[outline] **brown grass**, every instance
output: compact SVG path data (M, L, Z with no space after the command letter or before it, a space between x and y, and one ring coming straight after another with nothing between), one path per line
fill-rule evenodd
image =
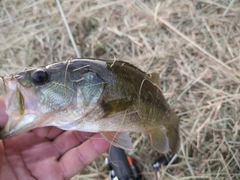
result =
M82 57L92 57L104 59L115 59L128 61L145 71L159 73L160 79L160 85L166 98L181 118L181 146L177 156L180 160L178 164L169 165L160 169L159 175L161 180L176 179L240 179L240 50L240 2L236 0L168 0L159 2L152 0L137 0L133 1L123 0L80 1L68 0L61 3L64 12L78 49ZM43 65L76 57L74 50L55 1L41 0L37 1L29 0L24 1L12 0L1 0L0 13L0 75L9 74L23 70L25 67ZM149 148L147 138L138 134L132 134L136 142L134 151L129 153L139 160L139 165L147 179L152 179L156 176L151 167L151 163L159 155ZM100 179L99 170L107 154L105 154L83 171L80 175L76 175L73 179Z

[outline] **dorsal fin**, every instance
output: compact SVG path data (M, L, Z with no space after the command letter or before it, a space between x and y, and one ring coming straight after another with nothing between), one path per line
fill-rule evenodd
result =
M154 83L158 86L159 86L160 82L159 74L157 73L152 73L147 75L149 76L149 77L152 81Z

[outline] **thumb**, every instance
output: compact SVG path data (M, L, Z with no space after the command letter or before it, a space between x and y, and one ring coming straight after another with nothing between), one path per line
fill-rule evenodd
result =
M8 120L8 116L5 112L6 109L4 101L1 97L0 99L0 129L4 127L6 124Z
M1 175L2 171L3 159L4 153L4 149L3 142L4 141L0 140L0 177L3 177Z

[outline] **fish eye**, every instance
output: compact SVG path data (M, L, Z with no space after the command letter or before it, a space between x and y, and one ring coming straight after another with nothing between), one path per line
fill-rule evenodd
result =
M45 70L41 69L36 69L38 70L33 71L30 76L31 82L35 85L44 85L48 80L48 74Z

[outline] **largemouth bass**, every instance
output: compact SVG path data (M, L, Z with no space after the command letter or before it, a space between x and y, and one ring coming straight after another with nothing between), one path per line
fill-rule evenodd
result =
M143 132L149 135L150 142L155 149L161 153L165 153L169 151L176 152L179 147L179 119L167 103L160 89L152 79L151 75L144 72L127 62L119 61L84 59L74 59L68 61L52 64L44 67L32 68L8 77L2 77L0 80L6 107L6 113L10 116L5 128L0 131L0 138L6 138L23 133L38 127L54 126L64 130L76 130L90 132L100 132L109 142L118 147L125 149L132 149L133 147L131 140L128 134L130 132Z

